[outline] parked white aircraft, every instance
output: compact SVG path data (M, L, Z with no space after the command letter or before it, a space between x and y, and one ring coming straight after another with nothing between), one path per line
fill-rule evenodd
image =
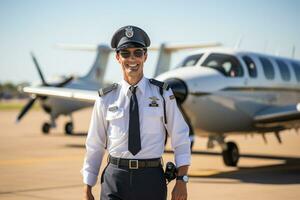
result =
M262 134L265 140L264 134L272 131L281 143L279 132L286 129L299 127L300 111L300 68L300 62L296 60L281 57L236 50L214 49L215 50L199 51L185 58L183 62L174 70L162 74L157 79L167 82L171 86L187 120L193 128L194 133L198 135L208 137L208 148L212 148L216 142L221 146L224 163L229 166L236 166L239 159L239 153L237 145L233 142L225 142L225 137L230 134L236 134L257 133Z
M72 89L78 89L91 91L95 91L104 86L104 76L106 69L109 55L112 49L105 45L101 45L97 46L93 45L80 45L58 44L58 47L71 50L97 51L97 55L95 61L90 70L84 77L75 78L71 77L59 83L47 83L44 78L36 58L32 55L33 60L41 78L42 82L42 86L33 86L34 89L41 87L56 87ZM45 122L42 126L42 132L46 134L49 133L50 129L56 127L56 119L61 115L66 115L70 116L70 121L65 124L65 134L72 134L74 126L72 116L72 112L94 105L92 102L79 102L75 100L68 100L45 94L35 94L24 107L18 116L16 121L20 121L22 118L32 106L35 101L39 98L43 110L50 115L50 122ZM155 50L159 51L159 55L155 70L154 76L155 76L168 70L170 65L171 54L176 51L190 49L195 49L220 46L219 42L202 44L186 45L172 45L162 44L158 47L152 47L148 50Z
M75 100L68 100L47 95L33 95L29 101L24 107L21 111L17 118L18 123L22 118L29 110L37 99L39 100L41 106L46 113L50 115L50 122L45 122L42 126L42 132L46 134L49 133L50 129L56 127L56 119L61 115L67 115L70 117L70 121L65 124L65 134L72 134L73 130L73 125L72 112L93 105L92 103L88 102L79 102ZM88 73L84 76L76 78L72 77L66 79L59 83L47 83L36 59L32 53L32 58L37 69L42 82L42 87L50 87L69 88L87 90L96 91L104 85L103 81L106 68L108 60L109 54L111 50L108 46L104 45L98 45L95 50L97 50L97 55L94 63ZM64 46L64 48L71 48L68 46ZM76 46L70 46L73 48Z
M236 166L239 159L239 151L237 145L233 142L225 142L225 138L230 134L240 134L257 133L263 135L267 133L273 132L280 143L281 141L279 134L282 130L299 127L300 111L300 83L300 61L293 59L237 50L213 49L209 49L196 52L188 56L174 69L166 72L157 77L158 80L165 81L171 86L182 111L193 133L200 136L209 137L207 148L213 148L216 143L221 146L224 163L228 166ZM40 95L49 95L53 96L80 100L86 102L93 102L98 96L96 92L91 92L79 90L72 90L63 88L59 89L46 87L40 88L24 88L24 92Z

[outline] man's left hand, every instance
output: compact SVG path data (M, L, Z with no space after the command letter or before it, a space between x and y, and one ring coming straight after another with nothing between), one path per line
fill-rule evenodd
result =
M184 182L180 180L177 180L172 192L172 200L187 200L187 184Z

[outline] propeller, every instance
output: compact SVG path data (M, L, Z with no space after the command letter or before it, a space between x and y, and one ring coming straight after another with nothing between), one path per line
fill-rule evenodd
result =
M180 80L182 79L174 78L170 78L172 79L168 79L165 81L169 86L172 90L177 101L180 105L184 102L188 94L188 90L187 86L184 81Z
M182 107L183 102L184 102L188 95L188 88L186 84L183 80L176 78L171 78L164 81L169 85L169 86L172 90L176 99L178 107L182 114L182 115L186 122L189 128L190 132L189 134L191 139L191 148L193 145L193 140L194 132L193 128L191 124L191 120L190 119Z
M36 100L37 98L37 96L33 97L33 98L31 97L27 104L23 107L17 118L17 122L19 122L21 119L27 112L32 106Z
M31 56L37 70L42 81L42 85L44 86L48 86L47 82L45 80L42 72L36 58L33 53L34 52L31 52Z
M62 87L64 86L74 79L74 77L72 76L69 77L64 79L63 81L59 83L51 84L47 83L42 72L39 64L36 58L33 53L34 52L31 52L31 56L35 66L38 72L40 78L42 82L41 86ZM16 123L17 122L19 122L23 117L31 108L37 99L39 98L43 100L47 99L46 98L45 96L31 96L27 104L23 107L21 111L17 117Z

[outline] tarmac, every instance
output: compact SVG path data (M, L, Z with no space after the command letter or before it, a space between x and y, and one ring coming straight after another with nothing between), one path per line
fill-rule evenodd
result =
M57 122L57 128L51 130L50 135L43 135L40 130L42 123L48 120L48 116L44 112L33 110L28 113L20 123L16 124L15 120L19 111L0 111L0 200L34 200L38 199L51 200L82 199L83 184L80 172L85 152L85 141L90 119L91 108L74 113L75 134L70 136L64 135L63 127L68 118L60 117ZM238 167L226 167L223 163L219 148L212 150L206 150L207 138L196 138L189 174L191 178L188 184L188 199L193 200L207 199L212 200L241 200L259 200L300 199L300 135L295 130L281 132L283 144L278 143L274 134L266 135L269 144L265 144L261 136L257 135L246 135L231 136L226 139L235 141L239 146L241 156ZM164 162L173 161L173 155L169 142L166 147L166 151L163 156ZM99 199L100 187L99 181L93 190L95 199ZM168 199L170 200L174 181L168 185ZM103 164L99 174L103 171Z

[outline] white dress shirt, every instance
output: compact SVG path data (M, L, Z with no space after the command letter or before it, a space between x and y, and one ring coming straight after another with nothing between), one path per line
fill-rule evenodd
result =
M183 118L181 113L177 106L172 90L164 90L164 96L166 104L166 108L167 124L164 124L164 116L163 101L159 91L159 87L150 83L148 79L144 77L138 83L136 92L139 108L140 131L141 141L141 150L134 156L129 152L128 147L129 108L131 93L129 89L130 85L124 80L120 82L118 87L112 91L97 99L94 105L90 125L86 142L86 154L83 167L81 171L84 183L93 186L96 184L98 175L105 149L106 143L109 154L114 157L130 159L143 159L160 158L164 151L165 127L171 139L171 145L175 153L175 162L177 167L185 165L190 165L191 158L189 132L188 126ZM158 106L150 106L152 97L156 97Z

